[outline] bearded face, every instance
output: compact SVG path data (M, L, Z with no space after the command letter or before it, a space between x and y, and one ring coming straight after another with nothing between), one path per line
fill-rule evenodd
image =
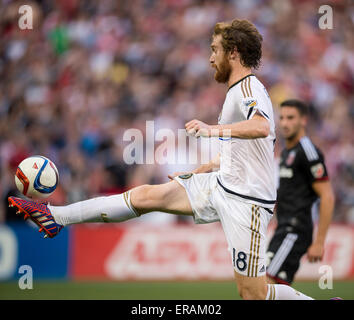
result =
M214 75L214 79L219 83L224 83L228 82L231 72L231 67L229 62L226 57L226 55L224 55L224 57L218 65L216 63L215 66L216 71Z
M216 71L214 77L216 81L220 83L224 83L228 82L231 72L231 66L228 60L228 56L225 52L221 44L221 35L217 35L213 37L213 40L211 45L212 53L209 60L211 65Z

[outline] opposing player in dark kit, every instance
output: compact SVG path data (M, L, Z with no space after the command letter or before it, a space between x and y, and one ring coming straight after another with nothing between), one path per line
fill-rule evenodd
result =
M312 142L305 132L308 110L306 103L296 100L288 100L281 103L280 108L280 129L285 140L286 146L281 155L279 175L280 179L277 197L277 206L276 215L278 224L273 237L270 242L267 253L268 257L267 275L269 283L291 284L299 267L301 257L306 253L310 262L321 261L324 253L324 246L328 228L331 222L334 205L334 196L328 176L323 154ZM318 198L320 200L318 228L313 240L312 207Z

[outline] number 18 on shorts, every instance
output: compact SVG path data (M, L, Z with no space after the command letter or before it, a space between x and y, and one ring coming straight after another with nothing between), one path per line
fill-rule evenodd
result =
M229 215L225 220L225 216L221 220L231 253L232 263L235 271L245 276L252 277L257 277L265 275L266 271L266 233L268 224L272 216L268 211L261 207L251 204L242 203L238 205L238 208L242 207L244 210L240 210L238 215ZM248 216L245 211L247 207L252 210L248 210Z

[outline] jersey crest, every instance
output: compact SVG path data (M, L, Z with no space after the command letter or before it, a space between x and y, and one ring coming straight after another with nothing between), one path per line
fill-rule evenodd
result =
M293 163L295 159L296 155L296 151L294 150L292 150L289 154L286 160L286 162L285 160L287 166L291 166Z
M258 104L256 99L249 99L244 102L245 106L250 108L252 107L256 107L257 105Z
M248 111L246 112L248 113L247 116L247 120L249 119L253 111L258 104L257 100L252 98L251 99L247 99L243 102Z
M318 163L318 164L312 166L311 168L311 172L314 178L318 179L323 177L323 176L325 172L324 167L322 163Z

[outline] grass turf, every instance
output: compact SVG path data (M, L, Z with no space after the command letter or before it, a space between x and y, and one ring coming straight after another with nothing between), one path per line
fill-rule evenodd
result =
M32 289L21 290L16 282L0 282L0 300L16 299L24 299L29 300L33 299L68 300L76 299L83 300L91 299L100 300L109 300L113 299L124 300L236 300L240 299L234 282L230 281L196 282L192 281L136 282L79 282L57 281L44 281L34 280ZM298 290L316 299L327 299L338 296L344 299L354 300L354 281L333 281L333 289L320 290L317 282L309 282L296 282L293 287Z

